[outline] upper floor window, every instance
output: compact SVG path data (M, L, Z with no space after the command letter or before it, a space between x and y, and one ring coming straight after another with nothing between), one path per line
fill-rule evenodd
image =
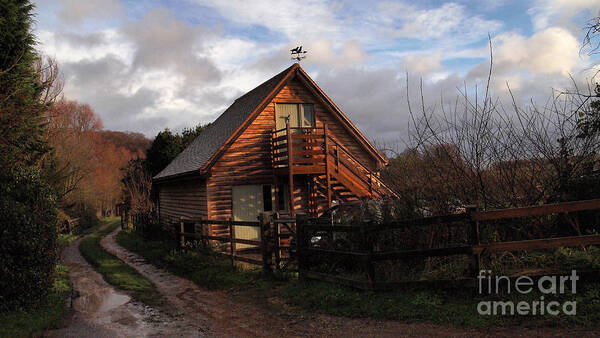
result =
M316 124L314 108L314 104L300 104L278 103L275 105L276 115L276 129L284 129L288 120L291 128L300 127L316 128Z

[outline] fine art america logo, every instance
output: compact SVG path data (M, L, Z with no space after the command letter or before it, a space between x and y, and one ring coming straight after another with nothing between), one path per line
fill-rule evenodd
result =
M492 276L491 270L480 270L478 277L478 288L479 294L499 295L500 293L507 294L516 293L525 295L530 293L536 288L543 294L539 299L533 300L511 301L513 300L500 301L496 300L492 301L482 301L478 303L477 310L480 315L543 315L547 314L552 315L559 315L561 312L566 315L576 315L576 301L566 301L562 302L545 300L543 295L553 295L576 294L576 283L579 278L573 269L570 275L560 276L542 276L535 282L530 276L521 276L513 280L507 276Z

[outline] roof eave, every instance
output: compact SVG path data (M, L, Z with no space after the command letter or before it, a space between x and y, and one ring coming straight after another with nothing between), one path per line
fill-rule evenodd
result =
M199 170L195 170L182 173L167 176L158 178L153 178L152 181L153 183L158 184L168 182L175 181L183 179L187 179L191 177L198 176L198 178L206 178L206 177L205 173Z

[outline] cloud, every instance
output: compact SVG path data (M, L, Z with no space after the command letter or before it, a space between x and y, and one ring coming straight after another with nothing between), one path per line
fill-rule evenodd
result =
M214 8L224 17L233 22L247 26L258 25L266 27L272 31L283 34L290 40L296 40L300 37L312 38L317 37L337 35L339 28L334 10L335 6L329 6L326 2L318 0L306 0L302 1L288 0L271 1L267 0L250 1L240 0L197 0L198 3Z
M66 32L62 30L51 31L46 29L38 32L38 46L42 51L48 55L56 58L61 62L72 62L96 60L100 59L109 54L117 55L124 60L130 59L135 49L131 42L125 39L119 31L114 29L108 29L89 33L80 33Z
M65 93L68 97L91 104L104 121L105 126L110 129L143 131L149 136L165 127L188 125L189 121L208 122L207 116L212 116L230 100L229 91L222 88L222 72L213 61L213 51L206 45L220 39L219 34L197 25L192 25L176 18L171 11L159 8L151 10L138 20L132 21L126 26L96 31L90 33L58 30L54 31L44 30L39 32L40 47L44 53L58 60L66 80Z
M536 30L541 30L547 28L552 25L571 27L575 25L569 21L573 18L572 17L582 12L587 12L589 17L600 15L600 3L596 0L537 0L534 6L527 11L532 18L532 22ZM575 26L574 29L581 29L581 26Z
M469 15L464 6L454 3L446 3L437 8L427 9L420 9L414 6L401 2L384 2L379 5L379 18L382 22L384 26L382 30L395 38L407 38L424 40L433 39L439 39L455 35L459 39L453 39L453 41L462 41L462 43L468 43L485 37L489 32L493 32L498 30L502 27L502 23L496 20L488 20L476 15Z
M220 78L220 73L209 59L198 55L204 49L203 40L205 35L212 34L199 26L193 26L176 19L171 12L165 9L154 9L147 14L139 21L123 29L124 34L135 44L136 48L132 64L134 70L144 71L148 69L158 68L160 69L171 68L186 78L187 85L198 85L217 82Z
M425 54L411 54L404 57L402 61L403 68L407 71L412 73L423 74L427 74L438 71L444 69L441 63L443 58L443 54L439 51L431 53Z
M123 11L123 6L119 0L60 0L60 7L58 10L57 15L60 20L69 25L77 25L91 19L94 20L96 19L107 18L121 15Z
M488 0L484 3L467 5L463 0L438 4L405 1L374 3L343 1L293 1L189 0L184 4L167 1L169 8L156 8L156 2L132 3L113 0L84 2L39 0L44 3L44 14L38 35L43 51L58 59L66 79L65 94L71 98L91 103L109 129L143 131L148 137L166 127L174 129L212 121L235 99L290 65L289 49L301 44L309 53L301 65L369 137L392 139L406 135L408 117L405 71L409 72L410 96L415 104L420 100L419 81L423 77L426 105L439 105L441 96L452 101L465 84L471 92L485 87L488 68L487 32L494 34L494 74L491 91L505 95L507 80L519 99L546 97L551 87L568 85L568 73L578 73L586 62L579 57L577 34L568 27L558 24L563 8L569 21L591 2L536 1L542 10L530 11L532 20L546 16L548 24L531 35L521 25L506 32L501 10L492 12L488 9L502 6L503 0ZM127 12L130 17L117 22L109 18ZM189 7L200 16L191 19L188 12L181 12ZM83 23L106 18L96 26ZM67 8L78 9L71 15L63 11ZM98 14L90 10L89 3L95 4Z
M504 72L513 72L527 71L531 73L541 74L548 73L559 73L566 76L573 72L580 63L580 57L578 52L579 44L578 40L568 31L562 28L552 27L535 34L529 38L519 34L513 33L504 34L497 36L494 40L495 49L494 54L494 58L495 66Z
M345 41L339 48L335 48L333 40L325 39L321 39L304 46L309 53L309 63L313 63L337 67L350 65L363 62L367 59L367 55L358 41L354 40Z

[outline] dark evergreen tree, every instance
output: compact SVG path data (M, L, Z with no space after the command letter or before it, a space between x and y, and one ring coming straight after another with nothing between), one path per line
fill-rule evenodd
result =
M200 124L193 128L184 128L181 134L171 132L168 128L158 133L146 153L146 166L153 177L162 170L197 137L209 124L204 125Z
M146 166L153 177L166 167L182 150L182 144L181 137L177 134L172 133L169 129L165 129L157 134L146 154Z
M34 49L35 39L31 32L33 20L33 6L28 0L0 0L0 268L0 310L11 309L25 306L41 299L52 286L52 279L56 258L56 214L54 193L44 181L39 165L43 156L48 152L49 148L44 138L45 115L48 107L42 96L48 85L41 81L41 76L36 65L38 57Z

